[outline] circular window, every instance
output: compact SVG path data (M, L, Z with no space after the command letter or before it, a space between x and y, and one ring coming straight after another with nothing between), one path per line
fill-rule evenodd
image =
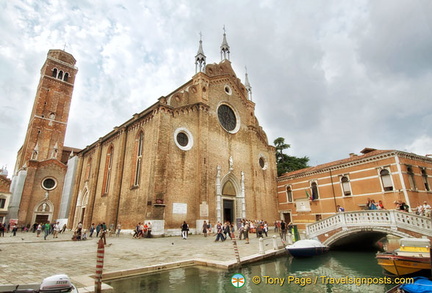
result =
M232 93L232 92L231 88L227 85L225 85L224 88L225 93L229 95L233 94Z
M42 181L42 187L46 190L53 190L56 186L57 183L56 182L53 178L47 178Z
M237 125L237 119L235 114L232 108L225 104L223 104L219 106L218 111L218 118L220 123L223 127L223 128L229 132L233 132L236 129Z
M179 144L184 147L187 146L189 140L187 136L184 132L179 132L177 135L176 139L177 139L178 144Z
M267 162L264 156L262 154L259 158L258 162L260 167L264 170L268 169L267 168Z
M193 137L190 131L185 128L178 128L174 133L174 140L176 145L182 150L189 150L192 148L193 144Z

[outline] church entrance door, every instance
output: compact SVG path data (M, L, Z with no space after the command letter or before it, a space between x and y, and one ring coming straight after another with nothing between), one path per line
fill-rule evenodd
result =
M227 199L223 199L223 220L224 222L228 221L232 223L235 219L234 218L234 200Z
M49 216L47 215L38 215L37 213L36 217L35 222L40 224L47 223Z

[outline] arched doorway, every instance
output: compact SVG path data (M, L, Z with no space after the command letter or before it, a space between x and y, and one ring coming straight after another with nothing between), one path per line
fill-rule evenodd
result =
M236 221L235 204L235 199L237 194L234 186L232 182L231 181L227 181L224 185L222 189L223 204L223 212L222 214L223 218L223 222L224 222L228 221L232 223Z
M76 210L74 222L75 222L74 225L75 226L80 222L84 224L88 224L86 223L85 222L85 213L88 202L89 197L89 193L87 188L85 187L83 191L79 194L76 207Z
M47 223L48 221L52 221L52 216L54 208L54 206L50 200L44 200L35 206L33 215L33 219L32 224L35 223Z

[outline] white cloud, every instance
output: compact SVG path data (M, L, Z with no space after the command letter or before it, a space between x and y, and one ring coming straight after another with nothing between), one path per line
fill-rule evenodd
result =
M267 134L270 142L281 135L292 147L288 153L297 156L309 156L313 165L343 158L366 147L426 152L432 136L430 94L432 90L431 42L432 4L427 0L409 1L287 1L283 2L265 1L164 1L26 1L0 1L0 30L2 34L0 42L0 132L2 139L0 146L0 166L6 164L12 170L16 154L23 141L39 77L39 71L49 49L64 47L76 57L78 70L65 145L84 147L155 102L160 96L168 94L193 76L195 70L194 57L198 49L199 33L203 34L203 44L208 63L220 62L219 48L222 40L222 26L226 26L228 43L231 47L231 60L238 77L243 80L246 65L252 87L257 117Z

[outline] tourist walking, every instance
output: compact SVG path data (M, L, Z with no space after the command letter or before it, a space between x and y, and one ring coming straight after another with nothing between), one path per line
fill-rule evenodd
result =
M281 234L281 239L284 241L286 241L286 236L287 232L286 227L286 222L285 224L284 220L281 220L280 226Z
M99 234L102 228L102 224L100 222L96 227L96 237L99 237Z
M225 239L223 235L223 227L221 223L219 221L216 226L216 231L217 235L215 241L215 242L221 240L222 242L226 240Z
M121 224L119 223L118 222L117 227L116 237L119 237L121 229Z
M50 228L51 226L49 221L46 222L48 223L45 223L43 227L44 233L44 239L45 241L50 232Z
M16 236L16 231L17 233L18 228L17 224L14 224L12 228L13 237L14 236Z
M241 221L239 229L239 240L242 240L242 235L244 239L244 231L245 225L244 221L245 220Z
M227 223L226 221L223 227L224 238L227 239L229 235L231 238L230 223L228 220Z
M4 237L4 233L5 229L4 225L1 223L0 224L0 236Z
M100 232L101 236L100 234L100 239L103 239L104 245L106 245L106 236L107 228L105 222L104 222L100 225L101 227Z
M152 225L150 221L147 223L148 228L147 229L147 238L151 238L152 236L151 231L152 233Z
M42 231L42 225L40 224L39 223L36 229L37 237L39 237Z
M59 223L59 222L55 223L54 222L53 231L53 238L58 238L58 234L60 230Z
M249 235L248 237L249 233L248 235L250 227L250 226L249 222L246 222L244 228L244 236L246 241L245 244L249 244Z
M207 226L207 222L205 220L202 227L202 231L204 235L204 237L207 237L207 228L208 230Z
M185 241L186 240L188 236L189 227L187 223L186 222L185 220L181 226L181 229L182 237Z

